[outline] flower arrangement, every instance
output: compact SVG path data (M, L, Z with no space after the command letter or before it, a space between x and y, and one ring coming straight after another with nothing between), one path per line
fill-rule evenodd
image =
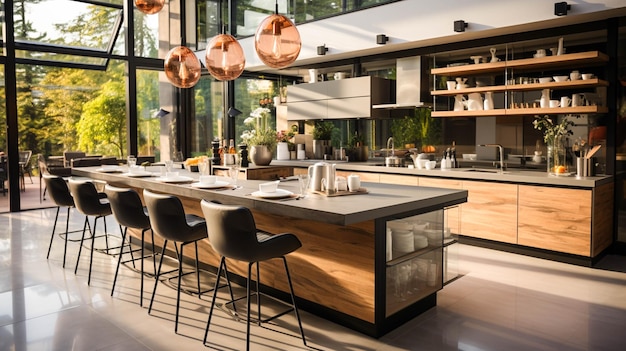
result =
M242 133L241 137L244 143L251 146L260 145L266 145L271 151L276 146L277 140L277 134L275 130L269 127L270 109L262 107L260 107L251 112L250 116L244 120L244 124L250 128Z
M574 125L574 122L570 121L566 118L563 118L560 123L555 123L546 114L542 117L536 116L533 125L535 129L544 131L544 141L548 146L547 151L547 171L552 175L566 174L568 170L567 164L566 163L565 150L562 144L562 137L574 134L569 128Z
M535 129L544 131L544 142L549 145L554 144L556 141L564 136L572 135L572 132L569 128L575 124L566 118L563 118L560 123L554 123L552 119L547 115L542 116L544 117L536 116L534 122L533 120L533 125Z

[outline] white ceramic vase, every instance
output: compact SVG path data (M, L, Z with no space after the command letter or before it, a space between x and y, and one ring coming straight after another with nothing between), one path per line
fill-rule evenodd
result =
M277 152L276 159L279 160L289 160L290 158L290 154L287 142L280 142L278 143L277 144Z

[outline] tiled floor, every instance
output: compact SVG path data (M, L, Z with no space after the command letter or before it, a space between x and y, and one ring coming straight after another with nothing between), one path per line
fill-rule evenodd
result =
M469 246L459 246L459 264L465 275L447 286L440 292L437 306L380 339L373 339L326 321L306 312L301 313L308 342L313 349L324 350L624 350L626 340L626 259L612 257L611 267L621 272L575 266ZM139 276L127 267L122 268L115 296L110 295L115 258L95 253L91 287L86 285L88 256L83 256L77 275L73 271L78 245L70 242L67 267L62 269L62 239L55 238L50 261L45 258L54 210L47 209L0 215L0 350L242 350L245 342L245 324L233 320L222 311L216 311L207 347L203 346L202 340L211 295L201 299L183 294L179 334L174 334L173 310L175 299L175 290L159 285L152 315L147 314L147 300L143 308L139 307ZM298 336L294 318L292 314L281 318L269 327L252 326L252 350L306 350ZM72 228L81 228L83 217L73 213ZM149 297L154 281L147 279L145 297ZM109 232L116 232L114 221L109 219Z

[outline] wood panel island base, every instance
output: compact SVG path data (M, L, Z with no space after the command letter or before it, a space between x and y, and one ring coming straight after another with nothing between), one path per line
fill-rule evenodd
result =
M444 208L466 202L467 190L402 186L387 184L363 183L370 193L357 196L328 197L318 194L309 194L303 199L286 201L259 198L251 195L263 181L239 180L240 189L232 190L205 190L192 187L188 184L171 184L159 182L156 177L133 178L120 174L99 173L95 168L73 168L73 175L101 180L113 185L131 187L140 192L144 189L176 195L183 201L186 211L202 216L199 201L203 199L250 207L260 229L273 233L292 232L302 241L303 247L288 256L294 287L300 307L307 311L373 337L379 337L437 304L436 294L443 286ZM279 259L260 265L262 290L286 301L288 288ZM200 260L214 271L220 259L206 240L200 243ZM236 274L239 283L246 274L246 264L228 261L229 272ZM280 182L279 188L297 193L297 181ZM197 173L185 173L186 176L197 178ZM155 239L157 245L163 244L159 239Z

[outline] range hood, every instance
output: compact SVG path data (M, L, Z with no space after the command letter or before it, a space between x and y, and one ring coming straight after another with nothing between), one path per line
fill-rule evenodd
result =
M413 109L417 107L425 107L421 97L423 94L422 89L427 89L428 83L428 79L422 76L422 69L423 65L421 56L402 58L396 60L396 102L391 104L383 104L373 105L372 108L377 109Z

